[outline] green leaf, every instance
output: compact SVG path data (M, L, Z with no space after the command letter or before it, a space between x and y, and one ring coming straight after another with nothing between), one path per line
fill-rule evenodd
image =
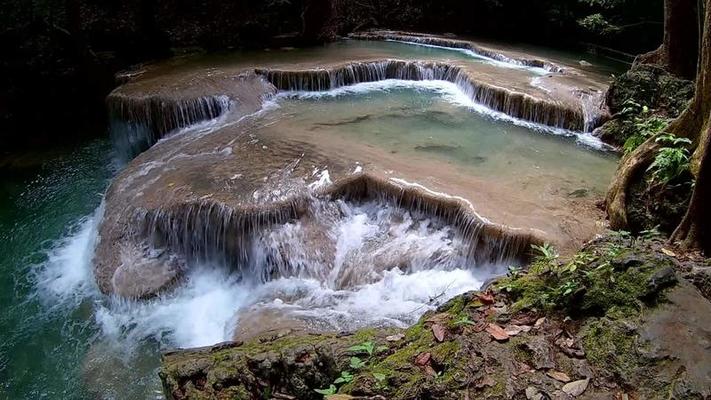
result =
M350 368L355 369L359 369L363 367L366 363L364 361L357 357L351 357L350 360Z
M373 376L378 382L382 382L386 379L386 375L382 373L373 373Z
M332 395L336 393L337 389L335 385L331 384L329 388L323 389L315 389L315 393L316 392L325 396Z
M341 376L334 381L334 384L351 383L349 382L353 381L354 377L350 372L346 371L341 371Z
M351 352L362 353L367 353L368 355L372 355L374 351L375 347L375 345L372 341L368 341L363 343L349 347L347 350Z

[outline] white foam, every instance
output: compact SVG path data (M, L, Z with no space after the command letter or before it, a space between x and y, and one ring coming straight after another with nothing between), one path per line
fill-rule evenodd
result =
M37 266L35 279L40 297L54 307L64 306L68 303L77 304L87 297L92 296L96 293L96 286L93 279L92 262L94 251L97 241L97 226L103 215L103 203L93 214L81 219L69 230L69 234L55 242L47 254L47 261L41 266Z
M501 61L478 53L470 49L450 47L402 40L386 39L385 41L430 48L434 48L462 53L473 58L485 61L490 64L500 67L514 69L523 69L539 75L545 75L550 74L553 72L544 68L528 66L513 59L507 59L510 61Z
M267 283L256 291L256 295L271 306L281 308L297 316L305 317L334 331L347 331L369 326L392 326L405 327L415 322L425 312L435 308L456 295L481 288L484 279L478 278L471 270L427 270L406 274L397 269L384 272L382 279L370 284L364 285L354 290L337 290L313 280L295 278L281 279ZM290 301L268 302L275 295L293 299Z
M99 208L95 214L80 221L67 237L58 241L49 253L49 259L37 275L38 294L56 304L66 304L69 299L75 308L83 300L92 300L95 321L101 332L100 338L127 355L140 350L146 341L155 342L164 347L194 347L208 345L231 339L237 323L236 316L240 310L261 303L283 307L296 315L308 317L330 329L354 329L365 326L403 326L413 323L421 314L457 294L479 288L483 280L494 272L481 269L470 269L463 255L461 241L449 227L399 209L374 202L352 205L338 201L336 218L329 228L336 248L333 274L297 274L262 284L259 279L246 279L235 270L213 265L194 265L179 287L172 292L147 301L135 301L100 295L94 281L91 262L97 238L97 222L102 217L103 208ZM269 245L301 244L303 230L298 223L284 225L285 236L271 236L279 240ZM352 277L342 278L339 285L333 281L344 273ZM323 265L313 265L311 269L330 268ZM312 259L298 260L314 263Z
M329 185L332 183L329 172L326 168L318 173L318 179L307 186L312 190L315 190Z
M246 301L251 291L247 285L239 283L239 277L226 269L213 266L199 266L190 272L184 285L172 293L147 301L139 302L113 298L97 310L96 319L104 334L118 341L135 344L151 337L166 346L191 347L205 346L227 340L231 337L234 327L233 320L235 313Z

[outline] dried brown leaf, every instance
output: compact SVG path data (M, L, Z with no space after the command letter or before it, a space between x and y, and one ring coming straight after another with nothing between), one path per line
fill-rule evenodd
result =
M486 329L486 330L495 340L500 341L505 341L509 339L509 336L504 329L499 326L495 324L489 323Z

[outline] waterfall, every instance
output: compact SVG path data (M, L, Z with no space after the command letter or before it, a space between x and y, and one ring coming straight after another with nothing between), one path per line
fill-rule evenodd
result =
M535 58L517 57L508 56L496 51L479 46L469 41L445 38L427 35L417 35L386 31L371 31L373 32L353 33L348 37L359 40L388 41L394 41L406 43L428 45L446 48L467 50L480 57L518 66L522 66L542 69L548 72L561 73L564 71L561 67L552 63Z
M223 265L240 272L244 278L264 282L283 277L318 278L325 280L329 274L335 276L331 281L337 288L344 285L344 276L374 263L386 269L411 265L410 256L417 254L419 268L435 268L439 265L464 266L506 265L526 260L530 244L542 242L535 234L493 224L478 215L466 201L437 194L390 180L383 180L362 174L353 176L280 204L234 208L206 199L195 203L181 204L155 210L137 212L134 216L129 241L118 246L139 254L130 259L131 265L139 263L142 256L151 259L145 265L169 260L180 267L171 269L170 274L184 274L182 266L212 264ZM408 233L398 228L404 218L427 232L438 237L447 236L449 258L436 251L422 253L428 242L423 239L418 246L410 247L392 244L407 241ZM368 210L367 227L378 232L379 243L368 242L369 249L364 248L365 244L344 244L335 239L339 231L366 222L349 219L353 209ZM117 274L128 259L119 257L124 262L103 262L110 258L105 257L96 265L100 289L107 293L129 293L131 289L115 288ZM349 252L363 252L364 256L378 258L368 262L352 257ZM343 235L345 241L363 232L357 230ZM390 210L382 216L378 210ZM174 282L172 276L165 284ZM349 268L339 268L347 263Z
M224 95L206 96L189 99L182 99L178 100L159 97L145 97L139 98L129 97L116 93L111 93L107 99L107 106L109 114L111 136L118 152L128 158L132 157L151 146L157 141L172 131L200 122L209 120L219 117L228 111L230 107L230 98Z
M605 104L604 93L600 92L595 92L591 93L585 92L581 92L580 97L581 107L584 119L584 132L591 132L598 126L602 125L609 116L605 109Z
M414 80L440 80L452 82L474 101L496 111L502 112L512 117L543 125L575 131L584 129L584 117L580 107L568 107L562 104L534 98L528 95L511 91L500 87L477 82L458 66L440 62L402 61L400 59L368 62L354 62L328 69L294 70L256 69L256 73L263 76L279 90L302 91L323 91L364 82L371 82L389 79Z

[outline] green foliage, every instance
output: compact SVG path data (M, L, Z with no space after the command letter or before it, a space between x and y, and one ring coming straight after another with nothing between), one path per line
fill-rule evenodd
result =
M619 27L610 23L601 13L597 13L585 17L577 21L579 25L592 32L598 33L604 35L608 35L618 31Z
M336 393L337 392L337 388L335 385L331 384L328 388L322 389L315 389L315 393L316 392L325 396L332 395Z
M624 108L620 113L623 117L632 118L635 133L628 138L623 145L623 150L625 154L630 153L651 137L663 131L669 125L669 120L658 116L652 115L648 107L639 104L631 100L627 100L624 104Z
M368 356L372 356L374 354L375 350L375 346L374 342L370 341L367 341L360 344L349 347L347 350L358 354L366 353Z
M653 232L647 232L646 236L634 238L627 232L610 233L608 240L578 253L564 264L555 259L551 261L542 256L535 260L527 272L501 279L497 285L498 289L509 294L514 301L512 310L537 309L546 311L563 310L573 313L590 313L594 315L614 309L624 313L636 309L639 299L647 296L649 288L648 279L653 273L666 264L662 261L646 256L644 252L638 253L636 248L644 248L647 239L655 237ZM624 260L630 257L638 259L640 257L655 261L639 266L627 267Z
M538 253L538 257L543 259L543 261L547 263L551 263L557 259L559 255L553 246L548 243L546 243L541 246L535 245L531 245L533 250Z
M673 135L665 134L656 139L657 143L666 145L659 149L654 161L646 171L651 173L651 181L664 185L679 177L690 169L690 154L686 146L691 144L691 140L684 138L679 138Z
M355 370L360 369L367 364L366 363L366 362L357 357L351 357L349 366L350 368Z
M340 377L335 380L334 384L338 385L339 384L349 383L353 381L354 377L351 372L346 371L342 371Z

